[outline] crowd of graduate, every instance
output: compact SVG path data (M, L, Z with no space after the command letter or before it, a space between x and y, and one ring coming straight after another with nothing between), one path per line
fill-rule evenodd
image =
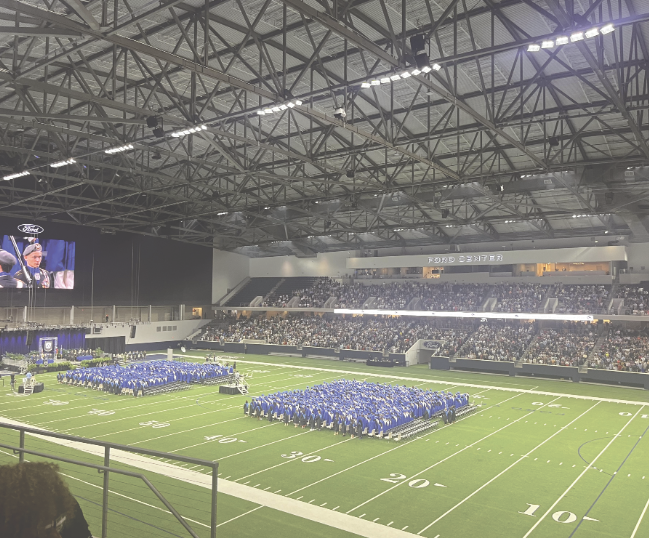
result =
M301 390L284 391L269 395L261 395L244 404L244 414L260 419L280 420L287 426L291 423L296 427L315 429L331 428L335 434L357 436L362 437L363 433L383 435L393 429L419 418L426 419L451 411L450 417L454 416L454 411L469 405L469 394L434 391L411 387L342 379Z
M201 383L209 379L230 375L234 373L234 368L216 363L207 363L201 364L190 362L180 362L160 360L124 367L117 365L76 369L57 374L57 380L61 383L65 383L119 395L145 396L148 390L174 383Z

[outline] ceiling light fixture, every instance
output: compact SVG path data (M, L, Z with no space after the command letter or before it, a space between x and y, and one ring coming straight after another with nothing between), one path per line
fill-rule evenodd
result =
M555 47L577 42L596 37L601 34L605 35L614 31L615 29L613 23L609 23L599 28L595 27L585 30L586 31L580 30L574 32L569 36L561 36L557 37L553 40L549 39L541 41L541 44L535 43L528 44L527 51L530 52L537 52L543 49L551 49Z
M171 133L171 136L177 138L196 133L207 129L207 126L203 125L199 125L191 128L175 131Z
M299 106L304 103L300 100L295 100L291 101L277 105L271 106L257 110L256 114L260 116L271 114L278 112L287 110L289 108L294 108L295 106ZM369 87L369 83L368 85L362 87Z
M126 145L112 148L110 148L105 150L106 155L107 154L113 154L123 152L134 149L133 145L129 144Z
M73 159L72 158L65 160L56 162L51 164L50 165L51 168L58 168L72 164L76 163L77 162Z
M30 174L30 172L28 171L24 171L22 172L9 175L3 177L3 180L7 180L6 181L14 179L20 177L26 176Z

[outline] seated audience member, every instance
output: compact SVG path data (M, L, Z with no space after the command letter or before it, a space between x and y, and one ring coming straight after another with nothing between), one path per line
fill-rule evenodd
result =
M13 465L0 466L0 536L8 538L92 538L89 528L78 503L59 474L57 465L43 462L26 462Z

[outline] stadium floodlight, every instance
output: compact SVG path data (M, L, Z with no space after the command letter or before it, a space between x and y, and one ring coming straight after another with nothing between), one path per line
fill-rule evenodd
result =
M73 159L71 158L66 160L60 161L50 164L50 167L54 168L58 168L72 164L76 163L77 162Z
M366 89L371 87L371 84L367 82L364 82L361 84L361 88Z
M580 31L573 33L570 37L570 41L573 42L575 42L580 41L584 39L584 32Z
M565 36L560 36L555 39L555 43L557 46L564 45L569 43L569 38Z
M586 38L591 38L596 36L600 33L599 32L598 28L593 28L588 30L584 33L584 34Z
M395 74L395 75L390 76L390 78L392 81L396 81L401 79L400 75Z
M401 72L400 77L403 79L410 78L412 76L410 72L406 71L402 73Z
M260 109L261 110L257 110L257 114L261 116L261 115L265 115L267 113L264 110Z
M300 106L304 103L300 100L295 100L295 104L296 106Z
M271 108L271 110L274 112L279 112L280 110L279 106L276 106Z
M605 35L614 31L614 25L609 23L601 28L599 30L601 34Z
M544 49L554 48L555 44L554 41L550 40L545 40L547 41L543 41L541 45L541 48Z
M200 125L194 127L177 131L171 133L171 136L177 138L205 130L208 128L204 125Z
M31 173L28 171L23 171L21 172L9 175L3 177L3 180L8 181L19 177L23 177L28 175Z
M283 104L279 106L280 110L282 110L282 111L287 109L288 108L287 105L285 105Z
M287 107L290 108L291 108L295 107L295 103L291 102L289 102L288 104L287 102Z
M536 52L541 50L541 46L537 44L529 44L528 47L527 51L530 52Z
M370 85L373 86L377 86L381 84L380 80L374 79L370 81Z
M105 151L106 154L114 154L127 151L134 149L133 145L129 144L121 146L107 149Z
M432 68L429 66L423 66L421 69L422 72L424 73L428 73L434 68ZM435 65L437 65L436 63Z
M391 82L391 81L390 77L383 77L380 79L380 83L382 84L386 84Z
M422 71L418 69L414 69L412 72L412 75L415 76L420 74L421 72Z

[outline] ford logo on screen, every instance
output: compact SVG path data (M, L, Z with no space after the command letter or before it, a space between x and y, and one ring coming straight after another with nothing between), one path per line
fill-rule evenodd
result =
M36 235L44 232L44 228L38 225L32 224L22 224L17 227L19 231L27 234L31 234Z

